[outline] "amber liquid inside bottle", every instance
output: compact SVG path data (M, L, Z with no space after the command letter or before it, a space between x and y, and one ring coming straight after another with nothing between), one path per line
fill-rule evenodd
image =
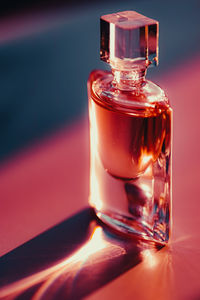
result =
M90 125L91 170L90 177L90 203L94 208L99 218L108 225L124 233L138 235L144 238L164 243L168 241L170 228L170 175L171 169L170 165L171 147L171 124L172 112L168 100L160 88L145 80L140 86L130 91L121 91L114 86L112 74L101 71L93 71L88 82Z

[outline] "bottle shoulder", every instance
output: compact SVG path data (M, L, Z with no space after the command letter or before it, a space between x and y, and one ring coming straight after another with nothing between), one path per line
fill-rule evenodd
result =
M162 111L167 109L171 109L168 97L160 87L154 83L148 80L144 80L142 84L138 87L130 91L123 91L116 88L113 84L113 76L111 72L107 71L100 70L96 70L91 72L88 82L88 92L90 97L98 104L105 107L105 108L119 111L128 113L129 114L143 114L147 115L151 114L156 114Z

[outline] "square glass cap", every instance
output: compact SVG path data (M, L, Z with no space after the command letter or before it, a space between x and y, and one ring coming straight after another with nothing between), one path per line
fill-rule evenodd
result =
M159 37L158 28L159 24L158 21L152 19L142 15L134 11L125 11L101 16L100 23L101 37L100 56L101 60L110 63L120 63L120 61L124 63L127 62L133 63L135 62L145 64L146 66L158 64L158 35Z

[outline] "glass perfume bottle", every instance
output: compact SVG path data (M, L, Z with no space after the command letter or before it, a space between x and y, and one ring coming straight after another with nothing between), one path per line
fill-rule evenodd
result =
M101 26L101 45L100 58L111 65L111 71L96 70L91 73L88 82L89 113L90 119L90 191L89 200L90 204L95 210L97 216L105 223L120 232L130 235L137 235L145 239L165 243L169 240L171 217L171 144L172 109L164 92L160 87L145 78L147 67L158 65L158 22L133 11L125 11L102 16L100 20Z

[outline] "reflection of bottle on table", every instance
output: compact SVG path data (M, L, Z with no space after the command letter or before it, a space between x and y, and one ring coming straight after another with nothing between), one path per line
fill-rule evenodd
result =
M101 18L101 59L111 64L112 72L96 70L91 73L88 84L90 123L91 165L90 182L90 203L95 209L98 217L104 222L116 229L129 234L137 234L145 238L162 242L167 242L169 238L170 218L170 184L171 126L172 111L169 102L162 89L153 83L145 79L146 69L149 65L156 65L158 61L157 47L158 39L158 22L133 12L122 12L116 14L106 15Z

